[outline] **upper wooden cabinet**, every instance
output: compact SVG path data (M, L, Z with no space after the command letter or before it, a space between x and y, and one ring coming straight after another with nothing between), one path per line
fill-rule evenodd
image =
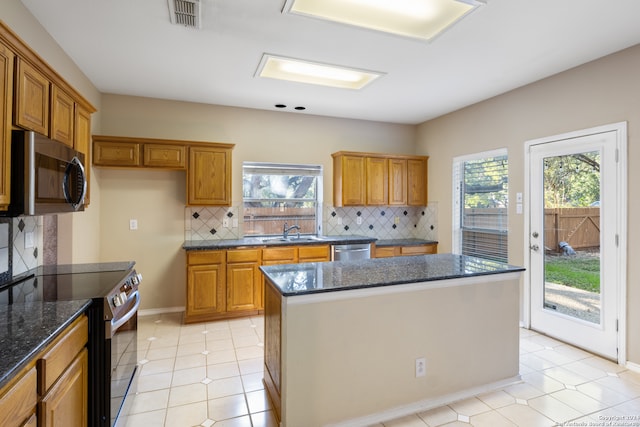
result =
M68 145L85 154L85 170L88 181L90 176L89 146L91 123L91 114L97 110L78 92L61 77L27 45L0 20L0 109L0 210L6 210L10 202L10 169L11 165L10 142L12 128L21 128L34 131ZM89 186L84 204L89 205Z
M408 205L413 206L425 206L427 203L427 158L420 159L407 159L407 169Z
M215 144L218 146L195 146L193 145L189 147L189 162L187 170L187 205L203 206L207 205L216 206L231 206L231 148L226 148L221 144Z
M427 191L427 163L428 157L373 153L343 152L332 153L334 161L334 206L378 206L385 205L408 206L425 206L428 200Z
M334 153L334 173L333 177L334 191L334 206L344 206L365 205L366 201L366 185L365 158L361 156L353 156L346 154Z
M53 84L51 90L51 126L50 137L69 146L74 147L75 112L75 104L72 98L62 90Z
M389 174L388 167L388 161L386 158L374 157L368 157L365 159L366 165L366 205L388 205L388 197L389 183L388 178Z
M93 135L93 164L97 166L125 168L135 167L186 170L186 155L189 142L172 140L140 138L107 136Z
M0 42L0 210L6 210L10 202L10 185L11 163L11 135L13 79L13 65L15 56L7 46Z
M17 64L16 81L17 86L15 104L15 125L32 130L44 135L49 135L49 101L50 81L41 73L24 60L18 57L16 61Z

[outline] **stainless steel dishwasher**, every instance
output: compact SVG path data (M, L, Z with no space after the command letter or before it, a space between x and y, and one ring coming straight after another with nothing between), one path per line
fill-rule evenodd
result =
M332 245L331 257L332 261L343 261L358 260L369 259L371 256L371 244L345 244L343 245Z

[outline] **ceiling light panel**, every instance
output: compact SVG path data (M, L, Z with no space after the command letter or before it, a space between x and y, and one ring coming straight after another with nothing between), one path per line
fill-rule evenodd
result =
M474 0L287 0L283 9L284 12L306 15L345 24L358 26L408 37L430 40L457 22L463 17L477 8L481 3Z
M261 61L256 74L261 77L278 79L303 83L320 85L350 89L361 89L382 75L382 73L362 70L351 68L272 55L264 54Z

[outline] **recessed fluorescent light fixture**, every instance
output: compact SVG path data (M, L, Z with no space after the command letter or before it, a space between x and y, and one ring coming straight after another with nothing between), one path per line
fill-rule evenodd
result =
M430 40L482 5L485 1L467 0L286 0L283 12L306 15L323 19L419 39Z
M264 54L256 73L257 76L311 84L322 85L340 88L353 89L357 90L362 88L382 75L381 73L303 60L272 55L268 54Z

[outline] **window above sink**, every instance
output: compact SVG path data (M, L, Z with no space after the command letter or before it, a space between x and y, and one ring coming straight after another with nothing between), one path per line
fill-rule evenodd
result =
M279 238L286 242L300 242L318 239L316 235L322 222L321 213L323 169L321 165L313 165L243 162L243 196L244 236L249 237L264 237L262 241L272 241ZM284 240L283 231L285 222L290 226L299 225L300 230L293 230L289 233L288 238Z

